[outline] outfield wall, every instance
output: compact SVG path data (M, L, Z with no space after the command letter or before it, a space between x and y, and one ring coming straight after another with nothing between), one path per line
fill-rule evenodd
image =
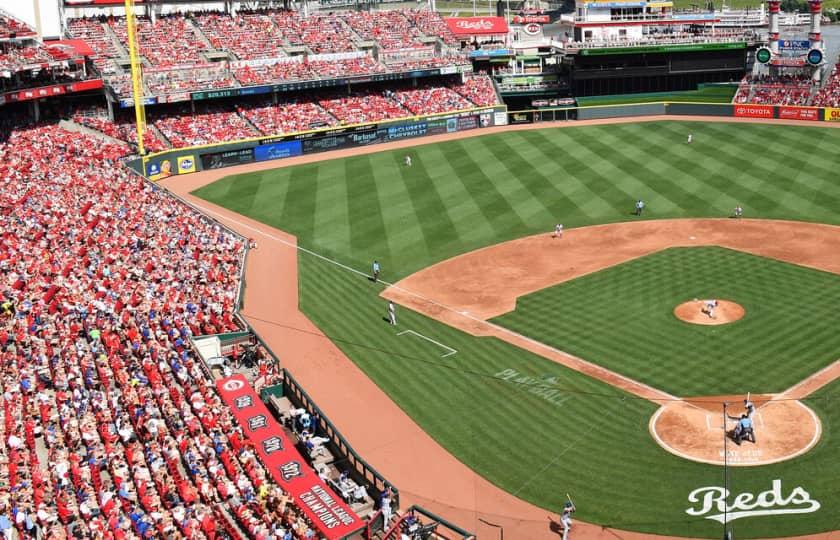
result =
M840 108L830 108L766 105L681 102L654 102L647 103L578 107L549 108L534 110L512 111L508 113L510 124L523 124L544 122L651 116L673 115L678 116L705 116L774 119L797 120L820 122L840 122Z
M128 163L133 169L154 181L171 176L256 162L281 159L339 149L364 146L424 136L467 131L507 124L507 107L496 106L461 110L442 114L406 118L384 122L333 127L268 137L246 139L238 141L180 148L148 155Z
M647 103L578 107L565 107L530 110L510 111L504 106L468 109L441 114L406 118L385 122L326 128L275 136L246 139L232 142L195 146L159 152L129 161L128 165L152 181L171 176L250 163L281 159L333 150L365 146L405 139L459 132L498 126L547 122L672 115L677 116L705 116L840 122L840 108L682 102L654 102Z

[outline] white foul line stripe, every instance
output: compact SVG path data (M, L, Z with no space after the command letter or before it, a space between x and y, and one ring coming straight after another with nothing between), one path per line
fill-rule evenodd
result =
M411 334L428 341L433 343L447 350L451 352L448 352L440 357L443 358L457 353L457 350L447 346L426 336L412 330L407 330L397 333L398 337L405 334Z

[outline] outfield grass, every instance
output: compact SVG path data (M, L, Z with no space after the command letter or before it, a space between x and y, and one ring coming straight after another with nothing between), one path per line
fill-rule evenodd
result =
M836 150L840 145L840 130L770 126L662 122L513 132L230 177L197 191L197 195L297 235L301 245L364 271L378 257L388 280L398 279L432 263L481 246L550 229L558 220L570 227L627 220L635 198L646 199L650 218L727 215L740 202L749 216L839 222L840 190L836 180ZM724 485L721 468L682 460L662 450L650 438L646 426L656 406L491 338L474 338L408 310L399 310L400 329L412 329L457 349L458 354L441 360L437 347L407 335L400 336L381 319L385 314L380 287L319 259L300 254L300 308L427 432L465 463L497 485L544 508L557 511L567 491L575 495L581 519L644 532L720 537L720 523L686 515L688 493L699 487ZM732 523L738 538L778 536L830 530L838 527L836 509L840 503L837 466L840 407L823 396L811 404L821 416L826 435L813 451L791 463L733 470L730 485L733 493L766 491L775 477L784 479L785 493L800 485L824 505L816 514L747 518ZM510 368L518 373L511 381L493 377ZM531 392L535 388L552 393L552 401ZM823 395L838 395L840 383L834 383ZM402 166L404 154L411 153L414 167ZM686 133L694 133L695 144L684 145Z
M582 107L629 104L665 102L693 102L716 103L730 103L737 91L737 86L710 86L698 90L678 92L664 92L586 97L577 98L578 105Z
M755 393L779 393L840 357L840 311L840 276L726 249L714 247L668 249L519 298L515 311L494 319L496 323L678 396L727 395L744 392L746 380ZM672 312L675 306L693 298L724 298L741 304L748 312L742 320L723 326L698 326L679 321Z

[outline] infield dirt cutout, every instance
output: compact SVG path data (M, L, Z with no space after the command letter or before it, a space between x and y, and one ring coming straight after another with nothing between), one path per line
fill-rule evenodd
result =
M713 313L709 313L705 300L693 300L684 302L675 307L674 314L677 318L687 323L703 325L721 325L731 323L739 320L744 317L746 311L740 304L727 300L717 300L717 305L714 309Z
M764 220L703 219L643 221L568 229L560 239L546 233L501 243L451 258L414 273L385 290L382 296L474 335L492 336L662 405L649 422L650 435L666 450L687 460L724 465L724 427L722 402L732 402L731 416L741 415L744 396L725 396L682 399L488 321L514 309L518 297L671 247L719 246L840 274L840 258L832 255L840 250L840 227L808 223ZM727 443L726 463L737 466L752 466L780 462L804 454L818 442L822 431L818 416L799 400L840 376L840 360L776 396L753 396L758 408L755 420L756 443ZM746 315L743 307L732 301L720 300L714 319L701 312L703 301L698 298L675 307L675 316L694 324L726 324ZM735 420L729 420L726 429L731 429Z

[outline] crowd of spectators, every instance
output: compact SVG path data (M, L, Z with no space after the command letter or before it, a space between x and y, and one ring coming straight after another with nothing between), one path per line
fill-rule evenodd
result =
M37 42L32 41L20 42L19 40L0 44L0 71L8 71L13 73L21 70L48 64L54 61L48 50Z
M463 84L454 82L447 85L424 84L415 88L408 86L394 90L360 90L349 94L333 91L302 95L281 95L277 103L270 99L255 101L241 100L235 105L220 105L206 106L193 113L183 106L165 112L147 111L149 123L155 126L167 140L163 141L147 130L144 142L146 148L153 151L164 149L168 143L174 148L267 135L273 135L341 125L369 122L495 105L499 103L492 81L486 75L474 75L467 78ZM108 121L104 110L84 111L75 110L65 114L76 122L101 132L116 139L136 145L136 133L132 122L123 120L116 123Z
M276 105L265 101L254 104L246 107L242 106L237 107L238 112L248 120L265 135L270 135L295 132L330 126L337 125L337 120L315 102L312 98L298 97Z
M144 81L147 91L152 95L163 95L181 92L188 92L213 89L229 88L238 85L229 71L212 67L204 67L192 69L144 71Z
M161 68L184 65L199 65L207 62L202 53L207 52L208 48L197 32L190 19L181 15L159 16L153 24L147 17L138 17L136 23L137 39L141 55L147 59L152 67ZM108 23L126 48L128 41L125 18L110 18Z
M334 14L314 14L304 18L299 12L287 11L272 11L271 16L272 20L277 26L291 45L308 47L314 54L344 52L356 50L353 31L347 26L342 18Z
M209 40L212 46L218 50L227 50L231 52L239 59L247 60L266 58L275 58L286 56L283 48L286 44L283 39L282 33L269 16L259 12L250 13L246 12L240 12L234 17L225 14L215 13L205 13L196 15L194 19L198 27Z
M367 13L355 12L317 13L307 16L295 11L264 9L253 11L242 11L233 16L221 13L173 14L156 18L154 24L146 17L137 18L137 30L141 56L145 59L144 75L145 89L150 95L167 95L242 85L256 85L434 68L467 63L460 51L446 47L438 55L421 41L424 36L443 39L448 46L457 42L438 13L425 10L396 10ZM86 40L95 52L93 61L120 98L130 96L126 66L127 34L125 18L104 17L73 19L68 22L69 33L74 37ZM378 61L368 52L361 56L349 58L347 53L359 53L362 41L376 41L382 54ZM226 53L226 61L216 62L211 54ZM301 55L302 60L283 61L292 53ZM423 50L423 58L412 58L409 52Z
M834 67L823 87L815 94L812 101L812 105L822 107L840 107L840 62L834 66Z
M418 115L439 113L472 108L474 105L460 94L448 87L423 85L415 88L400 90L387 94L412 113Z
M101 75L110 75L116 73L117 69L112 60L118 58L123 55L111 36L107 34L104 26L98 19L84 18L68 20L68 30L73 37L84 40L96 54L91 58Z
M496 105L500 103L496 90L491 79L485 75L473 75L466 78L462 84L451 85L453 89L468 99L476 106L480 107Z
M26 24L0 11L0 39L12 39L13 37L18 38L28 36L34 36L35 34L34 30Z
M243 139L258 136L259 132L243 117L234 110L222 108L221 106L206 106L191 114L188 110L182 109L149 118L154 124L169 141L173 147L180 147L205 144Z
M379 43L383 49L404 49L416 47L421 44L418 38L422 36L420 30L409 21L404 12L396 10L386 11L350 11L343 13L343 18L356 33L364 40L373 40Z
M804 106L809 104L811 100L811 94L816 85L808 74L792 74L790 75L748 75L743 78L733 99L734 103L747 103L773 105L781 105Z
M342 124L357 124L382 121L388 119L400 118L413 115L409 111L392 98L389 92L374 92L366 93L354 92L349 95L340 95L319 99L319 104Z
M138 141L136 126L133 120L120 120L113 122L108 119L104 110L95 110L87 111L79 110L72 114L71 119L78 124L100 132L110 137L136 146ZM157 137L153 131L147 129L144 132L144 146L147 151L152 152L163 151L167 146Z
M191 336L239 329L234 314L244 242L161 190L129 173L117 161L129 148L51 125L9 127L10 117L0 120L6 139L0 143L0 295L0 355L3 395L0 423L0 529L3 538L98 539L183 538L200 539L288 537L311 538L315 534L299 510L265 470L186 342Z

